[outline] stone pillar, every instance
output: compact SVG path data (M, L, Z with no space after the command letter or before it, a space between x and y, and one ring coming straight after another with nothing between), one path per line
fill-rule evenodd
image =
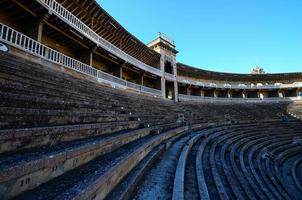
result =
M84 48L78 49L77 52L76 59L77 59L88 65L93 66L93 60L94 52L96 51L97 47L95 47L93 48L86 49Z
M187 89L187 95L191 95L191 86L188 86Z
M214 92L214 97L217 98L219 93L219 91L215 89Z
M173 68L173 72L175 77L174 86L174 101L177 102L178 102L178 86L177 75L177 71L176 60L174 60Z
M265 97L264 93L261 91L258 92L258 96L260 99L264 99Z
M283 91L281 90L278 91L278 96L279 98L283 98L284 96Z
M42 38L43 29L44 23L43 21L39 19L34 19L36 20L32 20L28 23L24 23L23 32L27 35L33 39L39 41L37 42L41 42Z
M42 36L44 23L42 22L41 21L38 25L38 29L37 32L38 30L37 37L37 41L40 42L42 41Z
M228 98L232 98L232 91L230 90L227 92Z
M141 85L144 86L144 73L142 73L141 76Z
M93 64L93 52L90 52L89 59L89 65L92 66Z
M161 77L161 90L163 98L166 98L166 87L165 78L163 77Z
M297 91L297 95L299 98L300 100L302 97L302 88L298 88Z
M247 95L246 96L246 91L242 91L242 98L244 98L245 99Z
M260 91L260 98L263 99L268 97L268 95L267 91L262 90L262 92L260 89L259 93Z
M94 47L90 49L89 50L89 65L92 66L93 66L93 56L97 49L97 46Z
M37 41L40 42L42 41L43 31L43 29L45 22L51 16L47 13L46 13L41 16L37 16L39 17L33 20L22 22L23 26L23 30L22 31L27 35Z
M178 102L178 82L176 81L174 81L174 101L177 102Z
M120 67L120 71L119 75L120 73L119 78L122 79L123 79L123 67Z
M298 97L299 97L301 90L300 88L297 88L296 92L297 96Z
M162 78L161 76L161 90L163 98L166 98L166 82L164 74L165 74L165 69L164 56L162 55L160 59L160 65Z
M82 49L77 51L77 59L78 59L84 63L88 65L92 66L93 62L93 58L94 50L92 49L86 49L82 48Z
M204 91L202 88L200 91L200 96L203 97L204 97L205 92Z

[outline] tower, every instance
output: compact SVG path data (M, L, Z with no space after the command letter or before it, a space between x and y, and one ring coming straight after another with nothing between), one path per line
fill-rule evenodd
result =
M174 99L174 101L178 101L178 94L177 73L176 56L178 52L176 49L175 42L164 34L163 33L159 33L156 39L149 43L148 46L150 48L161 54L160 67L162 75L161 82L161 88L163 97L171 99Z

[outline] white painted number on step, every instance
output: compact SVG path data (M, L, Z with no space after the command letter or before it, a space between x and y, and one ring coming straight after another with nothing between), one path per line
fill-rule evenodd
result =
M1 43L0 44L0 51L7 52L8 52L8 47L5 45Z

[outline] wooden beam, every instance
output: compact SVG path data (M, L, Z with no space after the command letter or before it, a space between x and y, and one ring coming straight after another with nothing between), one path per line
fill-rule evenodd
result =
M18 1L16 0L11 0L11 1L23 9L27 12L31 14L32 16L37 17L39 16L31 10L29 9Z
M46 22L47 25L53 29L57 31L63 35L77 43L86 48L88 48L88 46L81 42L77 39L74 38L69 35L71 34L66 33L58 28L54 25L50 23Z

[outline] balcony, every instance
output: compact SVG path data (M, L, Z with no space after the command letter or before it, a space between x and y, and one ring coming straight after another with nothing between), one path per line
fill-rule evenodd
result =
M55 15L83 35L89 39L93 42L98 46L117 56L127 62L145 71L149 72L158 76L162 76L160 70L148 65L129 55L118 48L101 37L75 16L55 0L35 0L39 3L44 7L49 10L49 13L51 13Z

